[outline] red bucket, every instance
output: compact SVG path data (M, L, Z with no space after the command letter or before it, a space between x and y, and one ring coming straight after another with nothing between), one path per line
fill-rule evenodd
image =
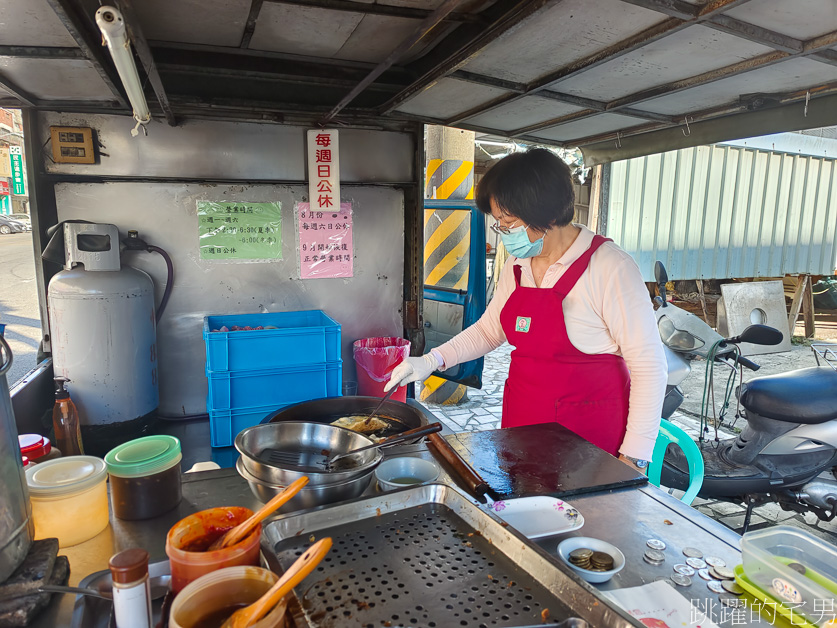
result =
M385 396L384 387L389 380L392 372L396 366L409 356L410 350L410 342L406 339L395 337L377 337L363 339L355 341L353 345L353 355L357 366L358 394L362 396L370 396L381 397ZM406 402L406 387L399 387L390 398L397 401Z

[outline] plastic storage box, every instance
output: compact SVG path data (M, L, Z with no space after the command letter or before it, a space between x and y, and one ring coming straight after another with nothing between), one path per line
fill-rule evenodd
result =
M787 526L778 526L770 529L745 534L741 541L744 572L751 582L769 595L786 606L794 608L795 614L804 616L817 625L826 625L837 609L834 601L837 597L837 548L803 530Z
M261 423L285 406L271 406L249 407L228 410L208 410L210 418L210 443L212 447L229 447L233 445L236 435L244 429Z
M208 371L231 371L282 368L295 365L330 362L341 359L341 326L320 310L306 311L210 316L204 318L203 336L205 341ZM212 332L223 327L273 327L277 328L246 331Z
M289 367L278 369L264 369L255 371L207 372L208 386L208 410L213 411L260 406L272 406L287 405L318 398L340 396L342 379L342 361L338 360L333 362Z

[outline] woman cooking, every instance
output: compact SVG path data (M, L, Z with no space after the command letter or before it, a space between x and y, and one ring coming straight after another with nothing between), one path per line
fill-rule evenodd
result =
M479 321L423 357L409 357L396 367L385 389L427 379L435 370L444 370L480 357L508 341L514 347L503 399L502 428L557 421L597 446L640 469L648 466L657 436L667 376L666 362L648 293L635 260L609 240L573 223L574 197L570 169L560 158L544 148L507 156L489 170L478 185L476 201L478 208L495 219L492 229L498 233L511 256L502 271L495 294Z

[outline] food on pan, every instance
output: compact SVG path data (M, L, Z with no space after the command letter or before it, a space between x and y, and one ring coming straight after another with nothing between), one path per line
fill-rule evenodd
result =
M367 434L385 429L390 426L386 422L376 417L373 417L367 421L368 416L360 415L353 415L340 418L330 424L337 427L341 427L363 434Z

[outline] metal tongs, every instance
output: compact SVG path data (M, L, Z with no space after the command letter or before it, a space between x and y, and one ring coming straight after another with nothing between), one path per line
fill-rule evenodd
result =
M367 450L385 448L418 437L424 436L438 432L442 430L442 424L438 422L414 429L384 439L377 443L359 448L346 453L336 455L328 458L326 464L327 470L332 470L335 466L336 461L350 457Z
M442 424L437 422L401 433L384 439L378 442L345 453L324 455L305 452L281 451L274 450L270 452L269 463L277 465L303 467L322 470L327 472L335 470L335 461L350 457L367 450L383 448L398 444L415 438L435 433L442 430Z

